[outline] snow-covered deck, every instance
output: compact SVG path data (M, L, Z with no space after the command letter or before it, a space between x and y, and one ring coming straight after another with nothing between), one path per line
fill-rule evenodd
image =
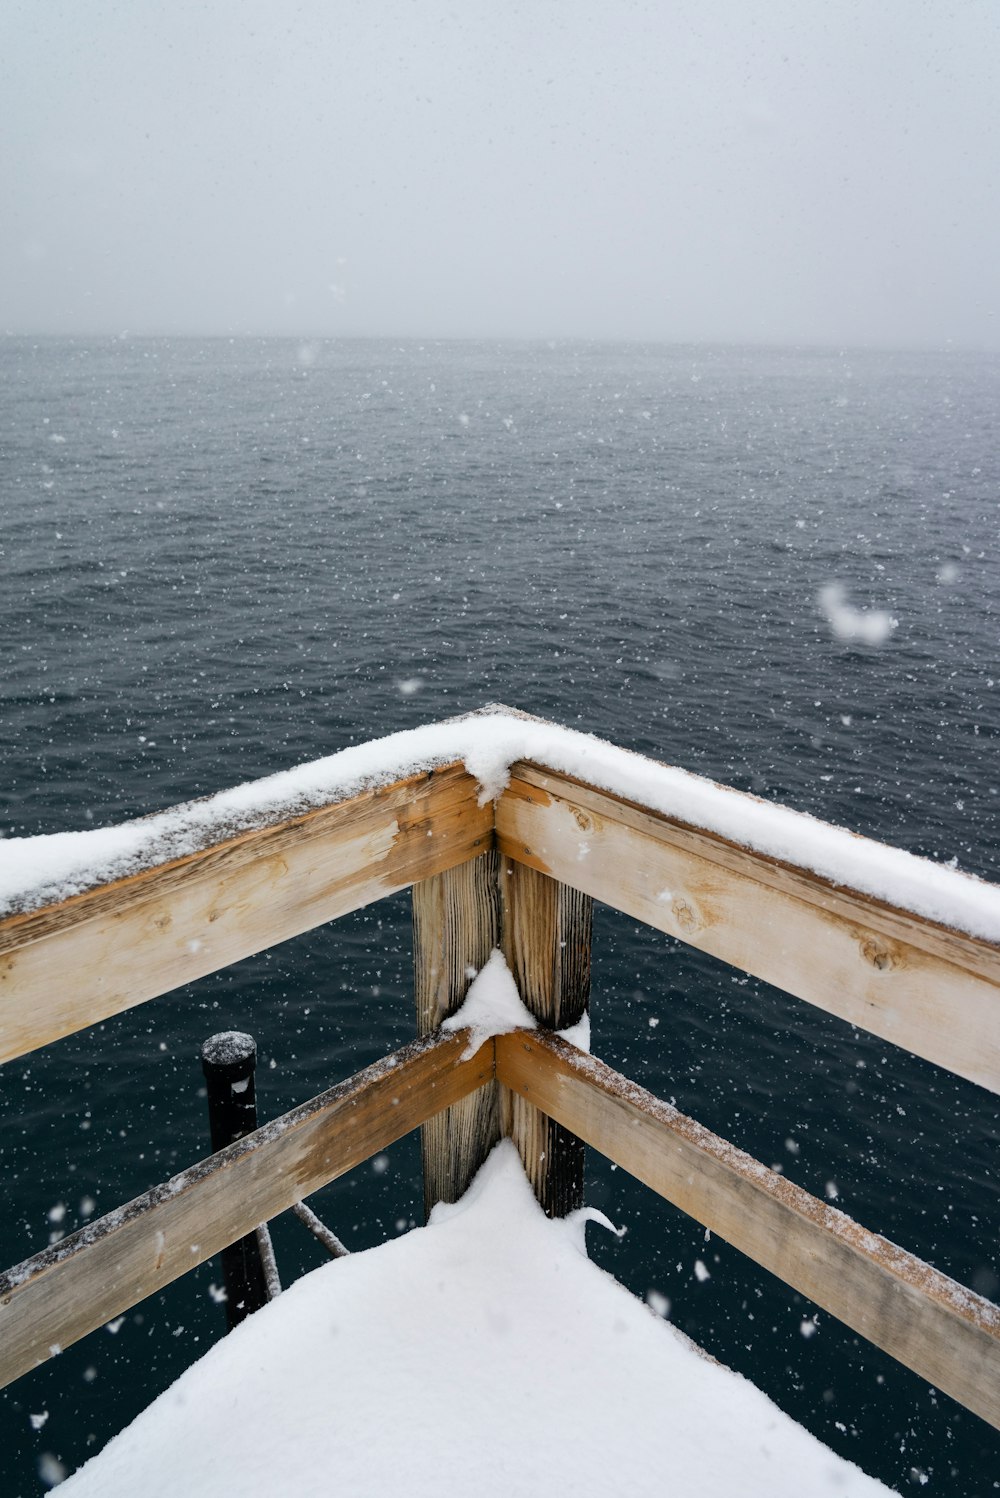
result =
M460 1204L436 1207L429 1226L309 1274L218 1344L101 1453L59 1489L68 1498L196 1498L225 1491L249 1498L332 1492L352 1495L456 1495L669 1494L671 1498L821 1498L864 1498L889 1491L821 1445L748 1382L714 1362L585 1257L584 1226L601 1215L584 1211L554 1222L539 1210L511 1142L497 1147Z

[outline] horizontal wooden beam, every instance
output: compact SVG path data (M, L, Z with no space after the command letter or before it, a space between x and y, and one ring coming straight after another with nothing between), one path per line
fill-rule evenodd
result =
M568 1128L627 1171L879 1347L993 1425L1000 1428L1000 1309L885 1239L871 1233L604 1065L555 1037L524 1031L496 1037L496 1079Z
M252 832L54 905L0 921L0 1062L6 1061L267 948L482 853L493 845L493 807L478 807L478 783L457 763Z
M496 810L496 836L501 853L581 889L597 899L878 1036L1000 1093L1000 947L943 927L683 823L536 766L519 763Z
M465 1032L421 1039L249 1135L0 1277L0 1386L12 1381L337 1177L494 1078L494 1048L489 1042L468 1060L461 1059L469 1036Z

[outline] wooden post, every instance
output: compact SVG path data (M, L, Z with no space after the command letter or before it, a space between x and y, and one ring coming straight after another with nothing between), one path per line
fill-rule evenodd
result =
M525 1004L545 1029L562 1030L580 1021L589 1008L591 960L592 898L531 868L505 858L501 860L500 892L503 953ZM583 1205L584 1142L506 1087L501 1093L505 1134L514 1139L540 1204L549 1216L562 1216Z
M256 1044L251 1036L234 1031L216 1034L203 1043L201 1055L207 1090L212 1150L217 1152L257 1129L254 1073L256 1061ZM268 1283L257 1234L252 1232L223 1249L221 1256L226 1294L227 1324L229 1331L269 1301Z
M428 1035L461 1006L472 978L500 943L500 913L498 887L499 855L493 850L412 886L415 988L418 1035ZM491 1083L429 1120L422 1128L422 1146L425 1212L438 1201L454 1202L461 1196L501 1134L497 1087Z

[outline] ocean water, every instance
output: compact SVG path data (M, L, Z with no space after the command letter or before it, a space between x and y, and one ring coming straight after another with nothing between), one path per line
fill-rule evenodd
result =
M392 730L501 700L993 879L1000 877L999 357L951 351L895 353L612 345L172 340L0 342L1 826L8 837L105 824L225 787ZM996 1098L601 908L596 912L593 1005L596 1052L719 1132L983 1293L999 1296ZM261 1115L274 1115L405 1041L413 1032L408 898L398 897L0 1069L4 1198L0 1258L11 1264L207 1152L198 1045L213 1029L248 1028L259 1038ZM1000 1491L1000 1436L633 1183L593 1159L587 1196L629 1229L622 1244L593 1240L593 1255L724 1361L746 1373L822 1439L898 1490L975 1496ZM89 1456L223 1331L218 1265L207 1265L0 1395L0 1493L36 1494ZM419 1220L418 1153L411 1139L319 1195L315 1205L352 1247L378 1242ZM889 616L873 643L838 635L821 598L833 586L851 608ZM279 1222L274 1237L286 1279L321 1261L299 1224Z

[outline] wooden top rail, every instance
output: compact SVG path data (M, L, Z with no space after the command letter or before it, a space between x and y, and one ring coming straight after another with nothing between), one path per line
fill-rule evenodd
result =
M0 1063L31 1051L470 859L493 845L493 808L477 806L478 783L458 764L407 779L225 842L39 910L0 921Z
M873 1234L599 1062L552 1035L524 1030L495 1039L497 1079L784 1281L996 1427L1000 1428L1000 1309L887 1240Z
M492 1079L495 1053L490 1042L468 1061L462 1057L469 1036L464 1032L419 1040L196 1165L19 1266L0 1275L0 1386L7 1384L301 1200Z
M1000 1092L1000 948L989 942L959 933L803 870L539 766L522 762L513 767L509 786L496 807L496 835L499 851L818 1007L996 1092Z
M984 1087L1000 1093L1000 946L950 929L564 775L524 761L512 768L509 787L495 804L479 807L476 783L460 764L415 776L89 891L60 904L0 921L0 1063L69 1034L407 886L445 872L496 846L508 860L533 868Z

